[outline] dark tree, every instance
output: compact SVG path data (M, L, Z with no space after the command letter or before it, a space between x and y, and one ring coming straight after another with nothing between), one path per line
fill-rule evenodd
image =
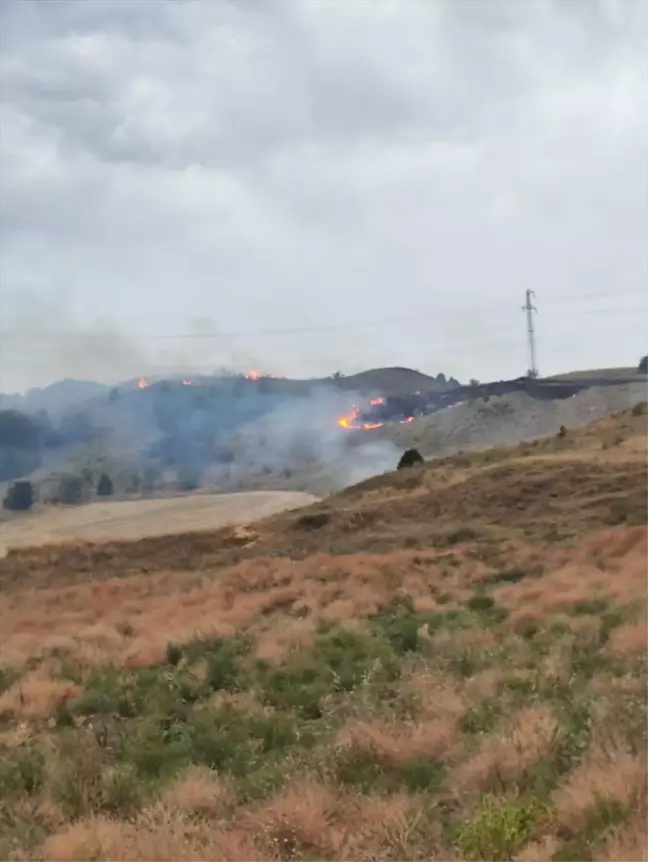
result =
M638 365L637 372L640 374L648 374L648 355L644 355L641 359Z
M34 491L32 483L28 481L17 481L8 490L3 502L3 507L8 510L17 511L25 511L31 508L34 502Z
M111 496L114 492L114 487L113 482L109 476L105 473L102 473L97 484L96 492L98 496Z
M37 469L41 465L43 444L48 429L33 418L15 410L0 410L0 481L16 479L27 475Z
M423 458L417 449L412 448L405 451L402 456L396 468L400 470L405 468L424 464L424 460Z
M72 475L62 478L59 484L59 489L58 498L61 503L72 505L78 504L83 501L84 481L81 476Z

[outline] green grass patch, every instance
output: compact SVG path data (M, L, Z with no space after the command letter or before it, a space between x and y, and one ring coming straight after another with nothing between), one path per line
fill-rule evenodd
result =
M370 678L379 682L396 679L400 672L396 653L385 639L376 636L360 634L340 627L334 627L320 632L313 647L300 649L291 654L284 666L272 669L259 663L257 673L265 701L278 709L295 711L300 717L307 719L318 719L322 717L326 698L341 692L350 692Z
M494 697L485 699L475 707L467 710L461 718L459 724L462 732L472 735L480 735L490 733L496 726L503 714L503 706L502 699L498 697Z
M381 764L368 755L352 748L337 755L334 770L337 780L343 784L353 787L365 793L384 793L405 790L412 792L437 792L441 786L445 775L445 766L437 761L417 758L398 765Z
M599 615L609 610L609 602L604 597L594 597L596 598L587 599L579 601L570 607L569 612L574 615Z
M26 795L32 795L39 792L45 783L45 759L41 750L33 745L14 749L0 749L0 800L13 794Z

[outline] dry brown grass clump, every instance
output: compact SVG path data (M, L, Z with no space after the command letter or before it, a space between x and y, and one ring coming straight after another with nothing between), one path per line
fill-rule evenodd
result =
M132 821L100 816L73 823L46 839L42 849L43 857L47 862L83 862L90 859L118 862L146 862L151 859L168 860L182 860L186 862L205 862L217 859L223 862L254 862L262 859L253 842L245 832L229 829L214 829L191 820L179 810L159 804L143 811Z
M561 833L576 834L582 829L593 809L602 806L621 806L629 811L643 813L646 823L648 818L647 797L647 763L645 753L638 755L628 750L622 741L608 743L594 742L586 753L583 759L554 794L557 826Z

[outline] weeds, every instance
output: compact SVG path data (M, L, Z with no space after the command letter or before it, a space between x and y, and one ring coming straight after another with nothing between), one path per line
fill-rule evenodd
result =
M527 802L507 801L488 796L482 802L476 816L471 820L465 822L457 830L456 845L463 858L469 860L510 860L517 851L529 840L538 821L547 815L547 809L533 798Z

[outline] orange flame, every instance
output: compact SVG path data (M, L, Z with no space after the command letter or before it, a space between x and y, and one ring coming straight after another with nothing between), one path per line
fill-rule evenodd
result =
M257 381L260 379L260 375L258 371L254 370L252 370L245 375L245 379Z
M408 424L414 421L414 416L410 416L400 421L400 424Z
M368 423L370 422L363 422L359 420L359 408L354 405L350 413L337 418L337 424L342 428L353 430L372 430L382 427L384 423L380 422Z
M143 389L148 387L149 385L145 378L141 377L137 385L139 389Z

